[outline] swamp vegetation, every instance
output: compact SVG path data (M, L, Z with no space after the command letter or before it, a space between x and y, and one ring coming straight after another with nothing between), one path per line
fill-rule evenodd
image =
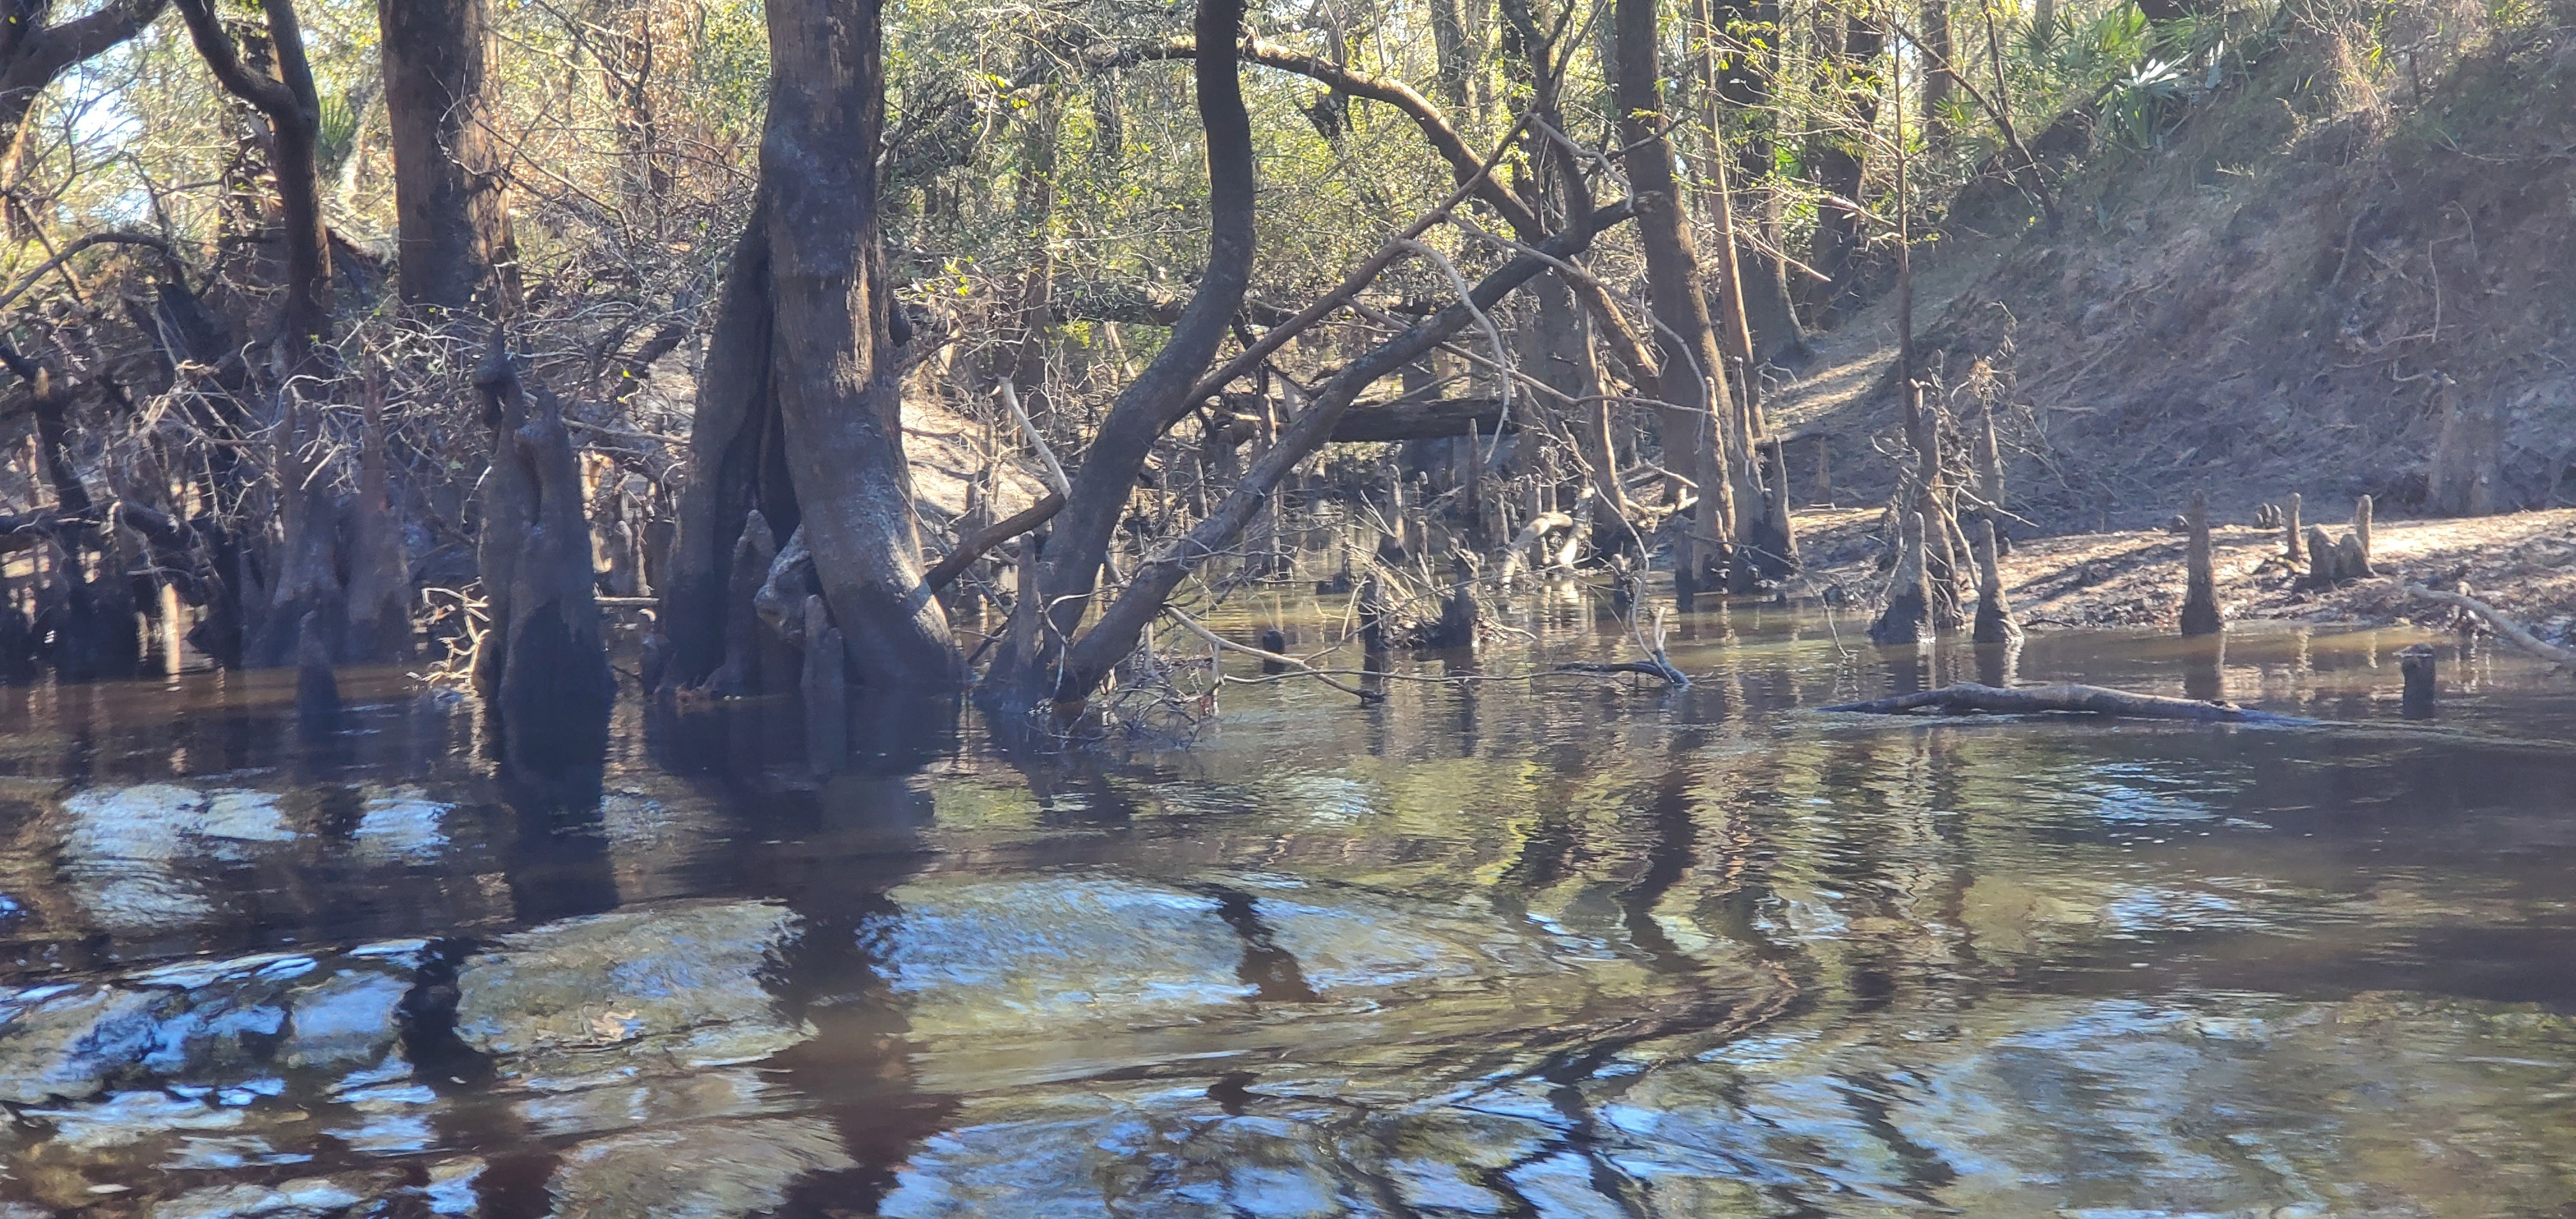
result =
M2576 21L2559 5L2398 0L1317 0L1061 0L0 0L0 1215L883 1215L2538 1214L2576 1208L2568 872L2576 556L2558 507L2576 453L2576 315L2540 268L2576 254Z

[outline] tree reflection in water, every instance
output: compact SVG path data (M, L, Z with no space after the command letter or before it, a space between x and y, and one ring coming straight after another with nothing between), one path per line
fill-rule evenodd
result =
M1815 622L1739 606L1678 625L1675 660L1705 678L1686 692L1504 680L1534 662L1611 656L1620 641L1565 606L1541 606L1481 658L1390 658L1382 706L1290 684L1230 690L1225 722L1186 751L1121 741L1070 754L996 753L957 706L854 705L850 747L818 767L792 706L617 707L606 758L540 771L483 761L472 709L379 674L345 673L342 730L300 740L288 681L191 676L174 685L0 692L0 945L12 979L0 994L0 1213L184 1214L1609 1215L2170 1212L2553 1214L2576 1200L2576 1030L2565 899L2576 758L2505 737L2569 737L2576 701L2506 658L2444 658L2475 685L2433 737L2396 725L2394 638L2238 632L2223 652L2133 637L2036 636L2009 662L2025 677L2226 694L2360 725L2316 733L2061 723L1849 723L1793 711L1860 691L1977 677L1998 663L1965 647L1849 655Z

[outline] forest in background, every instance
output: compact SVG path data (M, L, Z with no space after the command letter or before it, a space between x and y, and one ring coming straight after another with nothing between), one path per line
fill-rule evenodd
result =
M2533 4L2039 4L1429 1L1425 4L884 6L867 1L110 0L97 6L14 0L0 55L9 390L0 679L117 677L182 660L245 668L402 662L479 688L516 752L555 753L605 730L610 612L640 634L639 677L673 699L792 693L826 726L887 691L981 689L991 706L1061 727L1171 703L1168 657L1207 654L1191 616L1248 583L1299 577L1289 558L1319 523L1363 538L1302 574L1349 592L1369 643L1452 643L1476 596L1533 568L1584 568L1631 615L1649 564L1673 571L1676 595L1785 590L1798 569L1792 479L1825 474L1824 425L1783 415L1822 335L1892 295L1898 353L1839 449L1844 482L1883 493L1889 557L1921 547L1922 630L1965 626L1981 525L2029 523L2005 505L2006 470L2050 505L2121 493L2076 458L2244 432L2155 397L2054 435L2029 365L2057 360L2013 307L2038 292L2116 369L2240 358L2195 346L2189 327L2254 298L2288 362L2441 341L2503 292L2461 281L2497 250L2412 272L2411 226L2448 219L2447 199L2336 200L2309 251L2251 282L2231 231L2192 293L2071 271L2135 263L2171 243L2119 197L2152 172L2221 190L2280 155L2371 179L2421 148L2463 148L2465 180L2526 192L2457 209L2568 221L2533 199L2564 162L2561 15ZM2552 503L2567 459L2532 374L2428 370L2419 358L2388 381L2469 388L2387 410L2389 443L2430 438L2419 503L2457 513ZM1914 263L1970 240L2003 245L1996 271L1936 319L1911 317ZM2481 149L2518 130L2539 175ZM2381 405L2333 379L2281 392ZM2289 426L2277 443L2320 451L2347 438Z

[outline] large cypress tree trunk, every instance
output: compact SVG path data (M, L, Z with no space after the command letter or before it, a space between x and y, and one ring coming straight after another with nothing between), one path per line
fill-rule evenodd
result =
M511 239L505 195L492 169L494 139L488 127L487 88L494 52L489 0L377 0L384 93L393 145L399 245L399 287L405 303L453 312L468 311L510 256Z
M728 276L694 424L695 474L684 500L665 620L673 653L667 679L690 684L706 679L724 655L729 590L744 585L729 556L754 506L780 539L802 528L831 618L847 640L851 668L862 682L878 689L957 685L964 671L941 608L923 584L914 495L902 446L891 317L877 213L876 157L883 118L880 0L771 0L772 90L755 212ZM802 674L763 674L758 688L792 690Z

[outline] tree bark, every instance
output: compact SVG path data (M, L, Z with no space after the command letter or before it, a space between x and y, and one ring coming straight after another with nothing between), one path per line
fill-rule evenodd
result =
M328 234L323 214L317 148L320 107L293 0L261 0L277 72L274 76L252 70L215 12L212 0L174 0L198 50L224 89L261 110L270 126L270 160L278 191L286 278L278 327L288 349L290 367L302 372L313 351L330 334L333 287Z
M884 114L881 0L774 0L766 9L773 50L773 83L754 212L727 276L691 438L696 474L684 495L666 616L673 653L664 684L703 682L724 656L728 590L740 586L729 551L755 506L782 536L804 530L823 595L859 680L875 690L955 686L964 669L942 609L923 582L915 499L903 447L890 296L878 223L876 167Z
M1677 441L1693 458L1683 466L1701 491L1694 523L1685 528L1675 549L1677 592L1685 602L1700 580L1697 550L1690 535L1724 539L1736 535L1735 469L1741 450L1733 426L1733 409L1700 264L1674 176L1674 158L1665 129L1671 118L1662 95L1660 48L1655 0L1617 0L1613 16L1618 57L1614 96L1649 280L1650 305L1658 318L1662 397L1670 406L1666 418L1666 461L1673 464Z
M771 382L801 516L825 599L863 681L877 688L956 685L963 667L941 607L923 586L915 498L903 447L890 318L892 306L878 221L876 168L883 113L881 0L772 0L768 7L774 82L762 151L770 261L768 275L774 320Z
M473 667L476 686L501 729L505 759L522 766L539 767L594 761L604 747L614 687L594 585L590 536L576 455L554 396L538 391L532 403L496 328L490 352L475 377L495 433L489 471L482 488L478 555L491 623Z
M1007 648L992 670L992 678L1010 687L1012 700L1033 706L1061 688L1056 661L1085 618L1112 539L1155 442L1194 405L1190 392L1228 331L1248 285L1254 239L1254 152L1237 66L1243 0L1201 0L1195 17L1193 72L1210 176L1209 258L1196 292L1162 348L1106 414L1078 470L1040 562L1036 589L1046 619L1030 653ZM1078 700L1090 686L1076 682Z
M399 251L399 290L405 303L459 314L474 309L478 296L497 286L495 274L512 260L512 242L506 196L495 170L495 140L488 126L489 80L495 64L489 0L377 0L384 95L392 138Z

